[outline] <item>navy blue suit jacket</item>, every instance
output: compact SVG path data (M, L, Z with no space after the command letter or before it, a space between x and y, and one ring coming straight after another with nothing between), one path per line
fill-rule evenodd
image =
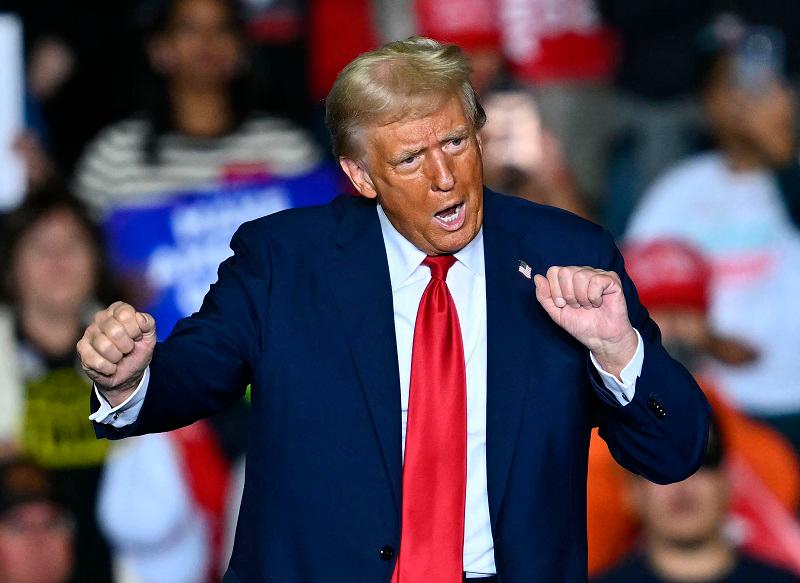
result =
M96 424L97 435L112 438L174 429L216 412L242 395L247 383L252 383L252 416L245 486L233 556L224 583L389 582L401 540L401 421L399 380L389 271L374 200L343 196L327 206L281 212L243 225L232 240L233 256L225 261L199 312L179 322L170 337L154 349L148 393L136 423L121 430ZM611 237L597 226L567 212L486 191L484 232L488 342L487 415L488 494L497 570L501 583L586 581L586 473L590 429L597 424L616 459L628 469L659 483L681 480L696 471L706 444L708 407L702 393L685 369L672 360L660 345L659 332L640 303ZM535 298L533 283L517 271L521 259L542 275L552 265L591 265L621 274L631 321L644 339L644 365L632 401L623 407L608 393L589 362L587 350L550 320Z

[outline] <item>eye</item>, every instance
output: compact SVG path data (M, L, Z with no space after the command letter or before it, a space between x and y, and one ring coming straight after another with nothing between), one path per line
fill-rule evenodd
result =
M464 139L463 137L458 137L451 140L451 144L457 147L458 146L459 146L463 143Z
M415 162L418 156L414 155L406 158L400 161L398 165L401 166L409 166Z

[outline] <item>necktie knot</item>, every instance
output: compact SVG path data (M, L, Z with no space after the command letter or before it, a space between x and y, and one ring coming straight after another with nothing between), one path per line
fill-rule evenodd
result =
M423 260L422 264L430 268L432 279L445 280L449 270L457 259L452 255L440 255L438 256L428 256Z

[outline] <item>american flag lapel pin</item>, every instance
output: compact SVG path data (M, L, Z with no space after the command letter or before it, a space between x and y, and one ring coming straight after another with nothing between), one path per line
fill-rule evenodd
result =
M524 276L528 279L532 279L532 270L530 266L526 263L521 260L519 262L518 271Z

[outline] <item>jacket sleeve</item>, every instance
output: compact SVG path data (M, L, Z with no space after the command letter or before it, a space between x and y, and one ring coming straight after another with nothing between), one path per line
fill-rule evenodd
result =
M219 411L242 396L252 377L253 369L261 352L260 325L268 305L271 273L265 240L254 223L244 223L231 240L232 255L219 266L217 282L212 285L198 312L179 321L168 338L156 345L150 367L150 378L141 412L135 422L119 429L108 425L93 423L97 437L117 439L140 434L168 431L187 425ZM99 406L93 394L92 411Z
M610 236L604 232L603 252L604 256L603 269L616 271L621 278L630 320L642 337L644 352L642 372L636 382L634 397L625 407L610 396L596 370L589 361L588 371L596 397L596 419L600 435L606 442L613 456L622 466L656 483L663 484L680 481L691 475L700 467L707 444L710 408L701 390L689 372L667 354L660 341L660 331L640 302L633 283L625 271L623 258Z

